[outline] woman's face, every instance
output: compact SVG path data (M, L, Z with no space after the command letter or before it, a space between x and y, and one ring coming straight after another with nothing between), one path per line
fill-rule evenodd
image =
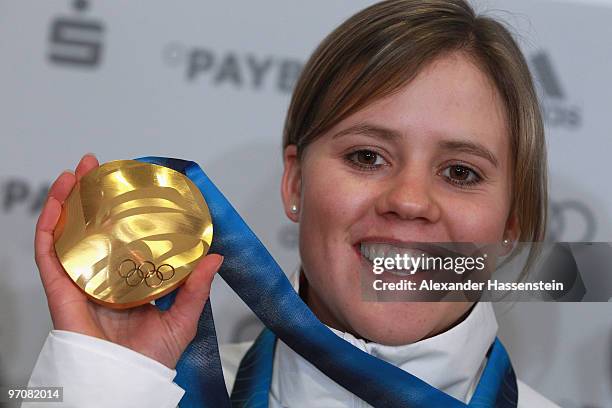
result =
M426 67L415 79L395 93L371 104L344 120L308 145L299 162L293 145L286 149L282 192L288 216L300 224L299 237L302 266L308 282L307 302L322 322L336 328L376 342L391 345L411 343L436 334L448 328L468 310L470 303L432 302L363 302L359 275L364 261L359 247L370 242L406 243L415 242L466 242L487 243L516 238L516 218L510 216L511 186L511 169L509 135L503 101L487 76L464 55L455 53L437 59ZM298 212L293 214L288 208L297 204Z

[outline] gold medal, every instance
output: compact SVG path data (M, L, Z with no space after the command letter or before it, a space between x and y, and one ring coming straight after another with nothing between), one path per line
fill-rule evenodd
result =
M199 261L209 250L213 233L212 222L208 207L200 191L190 179L181 173L163 166L133 160L110 161L89 172L78 182L64 204L55 234L55 249L60 262L74 283L86 293L89 298L98 303L114 308L127 308L145 304L170 292L185 280Z

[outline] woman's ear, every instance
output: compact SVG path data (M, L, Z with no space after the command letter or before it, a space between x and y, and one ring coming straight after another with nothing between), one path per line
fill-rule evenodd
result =
M287 146L284 150L284 169L281 184L281 193L285 211L288 218L295 222L299 221L301 190L301 172L300 163L297 156L297 146L292 144Z
M504 233L502 245L502 256L508 255L513 249L520 235L520 229L519 220L515 210L513 210L507 220L506 227Z

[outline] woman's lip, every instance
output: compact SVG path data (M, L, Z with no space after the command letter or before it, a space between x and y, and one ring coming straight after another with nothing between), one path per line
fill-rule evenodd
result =
M480 246L473 242L458 242L445 240L435 241L419 241L407 239L400 239L392 237L377 236L373 235L359 239L355 242L355 246L360 253L362 244L379 244L395 246L399 248L414 249L427 253L433 256L446 257L471 256L481 252Z

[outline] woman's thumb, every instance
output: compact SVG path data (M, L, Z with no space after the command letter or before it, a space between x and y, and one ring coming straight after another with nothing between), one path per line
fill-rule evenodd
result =
M182 286L179 289L173 305L168 311L172 323L182 327L195 329L200 315L209 296L211 284L215 274L219 269L223 261L223 256L216 254L211 254L206 256L201 260Z

